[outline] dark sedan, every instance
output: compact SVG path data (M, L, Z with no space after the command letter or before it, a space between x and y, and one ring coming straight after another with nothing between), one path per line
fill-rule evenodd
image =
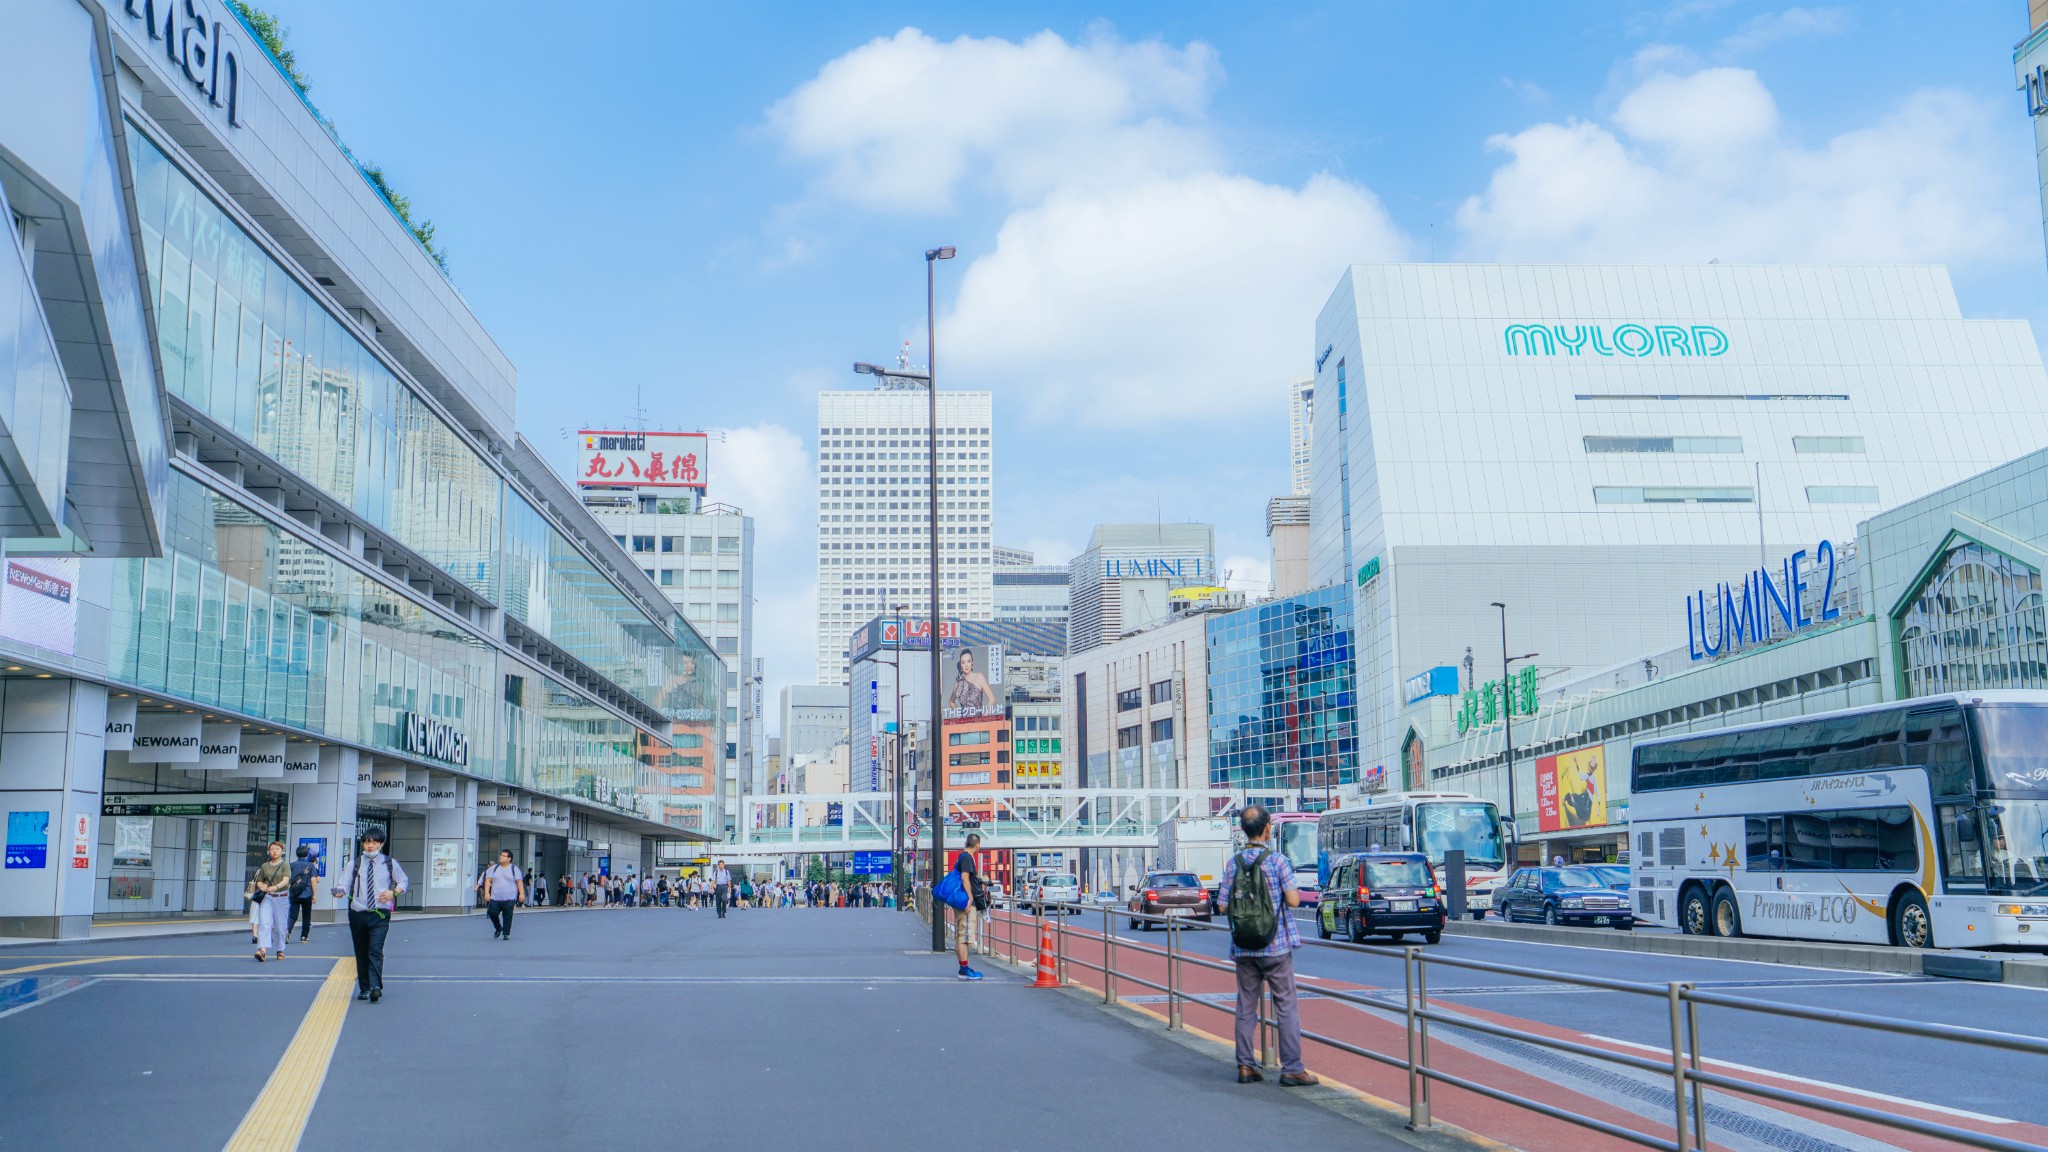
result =
M1155 872L1145 876L1141 884L1134 889L1128 907L1134 915L1130 921L1130 928L1148 930L1156 926L1157 921L1138 919L1136 915L1197 918L1205 922L1211 920L1212 908L1209 893L1195 874L1178 872Z
M1496 893L1494 907L1504 920L1551 924L1632 929L1633 921L1625 894L1615 891L1597 874L1585 866L1527 867L1518 870Z
M1429 945L1439 942L1446 922L1446 907L1441 887L1426 857L1418 853L1366 853L1342 857L1333 863L1330 886L1323 890L1316 912L1319 937L1327 940L1339 933L1360 944L1370 935L1386 935L1399 942L1407 933L1419 933Z

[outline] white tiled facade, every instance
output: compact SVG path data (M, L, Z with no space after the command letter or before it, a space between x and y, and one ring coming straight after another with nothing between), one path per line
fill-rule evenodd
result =
M1293 381L1289 386L1291 496L1306 496L1311 492L1313 415L1315 388L1315 377L1310 377Z
M1347 582L1356 595L1362 765L1394 765L1405 730L1396 721L1402 678L1473 655L1481 682L1498 676L1503 644L1494 600L1506 602L1510 654L1534 652L1545 679L1583 674L1686 642L1686 596L1825 539L1846 544L1861 519L2048 443L2048 410L2038 349L2024 321L1963 319L1945 271L1936 267L1371 265L1349 269L1319 317L1313 461L1311 583Z
M926 549L930 491L927 452L928 397L922 390L826 391L819 396L818 573L818 684L846 685L848 641L855 628L906 604L906 615L920 617L929 614L929 554ZM991 393L941 390L938 395L938 476L943 616L964 620L986 620L992 617L993 523Z

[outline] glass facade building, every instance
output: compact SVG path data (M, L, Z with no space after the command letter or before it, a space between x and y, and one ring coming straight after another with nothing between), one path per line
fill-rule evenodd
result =
M1279 795L1319 806L1327 789L1357 782L1358 744L1351 601L1346 587L1333 586L1208 617L1209 764L1207 786Z

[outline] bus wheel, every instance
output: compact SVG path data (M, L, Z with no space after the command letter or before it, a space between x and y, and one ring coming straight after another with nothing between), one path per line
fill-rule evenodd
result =
M1730 938L1742 936L1738 903L1731 890L1723 888L1716 892L1712 903L1713 935Z
M1710 934L1709 906L1705 891L1698 884L1687 886L1680 900L1680 911L1679 920L1682 933L1689 935L1706 935Z
M1891 937L1894 945L1915 948L1930 948L1934 946L1931 919L1924 898L1916 891L1908 890L1895 901L1891 916Z

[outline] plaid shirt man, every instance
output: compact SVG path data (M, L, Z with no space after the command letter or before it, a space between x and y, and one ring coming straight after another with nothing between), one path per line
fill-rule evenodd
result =
M1267 847L1246 847L1233 854L1225 864L1220 889L1227 903L1239 866L1249 867L1260 851L1266 851L1266 857L1260 867L1279 922L1274 937L1264 948L1253 950L1240 949L1233 941L1231 957L1251 956L1266 957L1286 955L1302 946L1295 917L1285 903L1283 894L1295 884L1294 869L1283 854Z

